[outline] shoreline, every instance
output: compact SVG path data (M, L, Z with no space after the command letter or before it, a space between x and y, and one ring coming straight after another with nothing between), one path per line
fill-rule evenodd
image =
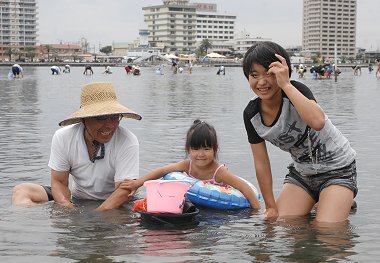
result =
M0 62L0 67L10 67L16 63L23 67L27 66L40 67L44 67L59 66L63 67L66 65L70 65L70 67L84 67L88 65L94 67L104 67L108 66L115 67L123 67L128 64L116 63L111 63L113 62L108 63L88 62L89 63L77 62L67 63L59 62L55 63L51 62ZM226 67L242 67L242 63L222 63L218 62L212 63L208 62L208 63L201 62L199 63L194 63L194 66L207 67L219 67L222 65ZM349 64L338 64L338 67L343 68L352 68L356 66L359 66L363 68L367 68L369 64L355 64L351 63ZM166 63L146 62L135 64L141 67L155 67L161 64L165 64ZM310 63L299 63L303 64L309 68L312 66L321 65L317 63L316 64ZM134 65L134 63L127 63L130 65Z

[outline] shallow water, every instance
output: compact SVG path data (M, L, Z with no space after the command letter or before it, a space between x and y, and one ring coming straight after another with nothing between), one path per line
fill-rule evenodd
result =
M309 73L302 81L310 87L318 101L335 124L349 140L357 152L357 161L359 193L356 199L358 206L357 210L352 212L347 223L338 225L333 228L316 226L311 223L313 216L273 222L263 222L261 212L253 213L248 209L237 211L221 211L202 209L197 217L198 225L181 228L162 228L140 225L139 216L132 213L129 204L122 209L104 213L96 213L92 211L97 204L93 202L80 202L76 209L69 211L51 203L26 208L11 206L11 190L14 185L26 181L42 184L50 184L49 170L47 166L52 135L58 127L57 123L78 108L80 88L85 83L96 81L110 81L114 83L120 101L144 116L142 121L122 120L121 125L129 127L138 137L140 142L141 175L153 168L184 158L184 134L194 119L199 118L211 122L217 130L220 143L219 159L232 171L257 185L253 169L252 159L243 124L242 113L252 94L240 68L228 68L225 76L216 75L217 68L193 68L193 74L172 74L165 67L165 75L155 75L154 68L142 68L142 76L126 76L123 68L113 68L113 75L103 75L104 68L95 68L92 76L82 75L83 68L73 68L70 74L52 76L48 67L24 67L25 78L10 81L6 78L9 68L0 68L0 149L0 174L1 178L0 199L0 262L145 262L149 260L155 262L291 262L374 262L379 255L380 238L378 234L380 229L379 208L376 203L380 196L379 191L380 122L378 116L380 100L380 79L363 71L362 76L354 76L348 69L342 73L337 82L333 80L312 80ZM288 155L268 145L274 176L274 192L278 193L290 159Z

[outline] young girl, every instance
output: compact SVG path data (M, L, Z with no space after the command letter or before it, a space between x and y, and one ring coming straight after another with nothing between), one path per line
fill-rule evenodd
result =
M289 56L283 48L274 42L261 42L251 47L245 54L243 62L243 70L252 90L257 95L248 104L244 111L244 120L249 142L252 150L256 174L266 207L265 215L266 219L289 216L299 216L308 214L318 201L318 207L316 217L316 222L339 222L347 219L353 200L357 193L355 157L356 153L351 147L348 141L332 123L318 104L309 88L297 81L290 81L291 72ZM270 162L265 142L268 141L281 149L290 153L293 163L288 167L289 171L285 178L284 184L276 202L273 194Z
M258 198L250 186L244 181L237 176L231 173L224 165L219 163L216 159L216 155L218 150L218 145L216 132L213 126L203 121L195 120L193 124L188 131L185 147L189 159L184 160L155 169L136 180L132 180L124 181L120 187L130 190L132 195L146 181L160 178L168 173L178 171L184 172L189 176L198 179L212 182L212 183L225 186L226 185L232 186L241 192L248 200L252 208L256 209L260 209L260 204Z

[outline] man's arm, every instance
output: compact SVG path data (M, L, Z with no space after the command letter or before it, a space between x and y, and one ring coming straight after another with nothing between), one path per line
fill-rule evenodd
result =
M66 207L72 208L74 206L71 202L71 195L70 191L68 187L69 176L69 172L67 171L58 171L51 169L51 180L52 194L54 198L55 202Z
M164 166L164 167L157 168L140 178L136 180L126 180L115 184L115 190L108 199L104 201L95 211L104 211L120 207L125 203L128 202L132 195L138 188L142 186L145 181L150 180L157 179L170 172L175 171L183 171L189 166L185 160L180 162L176 163Z
M99 207L94 210L99 211L105 211L121 207L124 203L128 202L130 198L130 191L125 189L120 188L120 183L116 183L115 186L115 190Z

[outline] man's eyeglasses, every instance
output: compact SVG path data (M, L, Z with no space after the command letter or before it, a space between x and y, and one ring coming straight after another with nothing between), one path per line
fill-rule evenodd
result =
M119 114L115 114L117 115L106 115L93 117L97 120L100 121L105 121L109 120L115 122L120 122L123 117L123 115Z

